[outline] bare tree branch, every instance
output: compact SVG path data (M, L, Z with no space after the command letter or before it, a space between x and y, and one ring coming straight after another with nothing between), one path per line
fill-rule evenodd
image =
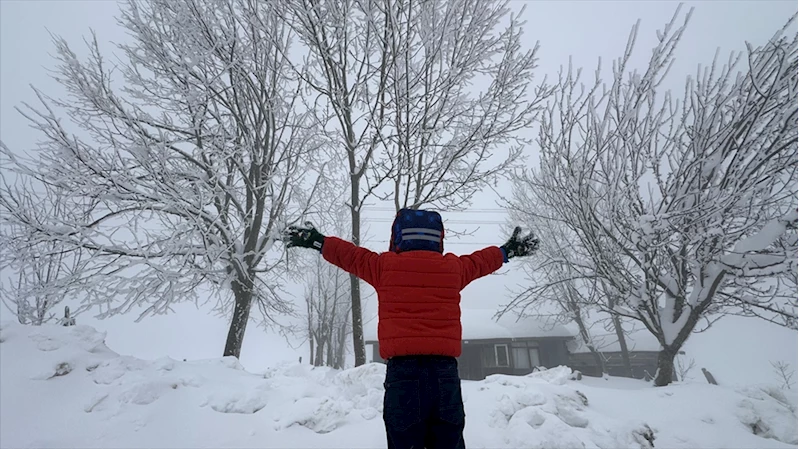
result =
M184 1L152 0L145 2L131 0L125 3L119 21L133 37L132 44L118 46L122 59L110 66L102 55L96 37L87 42L89 57L81 61L64 39L55 38L57 67L54 78L69 92L69 98L51 99L38 92L42 107L27 107L23 112L44 136L44 143L32 159L15 158L15 172L70 193L76 201L93 201L90 215L80 220L49 215L48 222L35 218L22 202L2 201L2 206L24 232L16 235L18 242L27 237L31 248L49 241L85 252L89 258L83 276L89 289L82 310L98 306L102 317L144 306L140 316L167 313L175 302L196 299L201 286L222 299L219 311L233 316L224 355L238 356L253 300L257 303L265 323L291 311L291 306L279 292L279 278L274 270L281 258L267 258L273 242L287 221L310 208L305 192L315 187L307 167L318 167L315 153L326 145L313 125L312 114L299 102L303 87L285 57L293 32L279 19L270 3L245 0ZM53 108L62 109L86 138L71 134Z
M796 290L785 290L796 280L796 170L797 112L796 107L797 39L788 32L796 17L763 47L749 47L749 66L738 73L739 57L733 56L725 66L714 63L687 81L683 100L657 89L669 67L690 14L678 25L679 11L660 33L646 72L626 71L636 32L635 27L624 55L614 63L612 85L604 87L598 77L592 87L584 87L570 67L561 78L560 88L545 115L540 132L541 170L516 174L516 206L524 204L520 191L544 205L552 224L568 230L581 257L567 259L570 267L586 278L595 277L604 294L618 299L612 307L602 306L606 312L639 320L658 340L662 347L656 385L670 383L674 357L701 320L729 312L761 317L796 328Z

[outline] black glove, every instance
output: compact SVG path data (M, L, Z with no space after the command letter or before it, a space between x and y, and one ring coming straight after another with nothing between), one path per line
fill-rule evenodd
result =
M509 240L503 245L501 247L505 252L508 259L518 256L529 256L537 250L539 244L539 240L535 238L533 234L531 233L520 239L519 236L522 230L521 227L517 226Z
M283 241L286 242L286 247L297 247L312 248L321 252L324 242L325 236L317 231L311 222L304 222L305 227L291 226L284 231Z

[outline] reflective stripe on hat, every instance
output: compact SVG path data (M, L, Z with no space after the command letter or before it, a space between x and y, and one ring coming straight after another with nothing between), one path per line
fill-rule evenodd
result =
M424 240L436 242L440 243L441 241L442 232L438 230L426 228L407 228L401 230L402 234L401 238L403 241L410 240Z
M419 234L427 234L436 236L440 238L442 234L442 232L438 230L427 228L406 228L401 230L401 234L412 234L410 233Z
M442 238L428 235L417 234L413 234L411 235L403 235L402 238L403 241L414 240L426 240L435 242L440 243Z

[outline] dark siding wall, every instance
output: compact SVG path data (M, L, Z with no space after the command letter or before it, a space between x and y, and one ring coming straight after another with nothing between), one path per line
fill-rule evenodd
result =
M379 344L376 342L370 342L366 344L372 347L372 361L375 363L385 363L385 359L384 361L380 356L379 351Z
M553 339L549 340L538 340L540 362L547 368L551 368L569 364L569 355L567 350L565 341L560 339Z
M517 375L526 375L532 372L532 368L519 369L514 367L512 347L513 341L508 339L494 339L488 340L472 341L464 346L464 354L461 359L466 355L466 348L473 348L469 356L470 364L478 363L480 367L479 374L477 370L473 369L466 373L461 369L463 379L474 380L481 380L488 376L496 374ZM569 355L566 344L567 338L545 338L543 339L518 339L514 341L526 341L537 344L540 363L547 368L552 368L557 366L569 364ZM508 345L511 366L503 367L487 366L484 362L483 351L493 351L494 344L504 344Z
M596 366L592 353L576 353L570 355L570 361L569 365L574 369L579 371L585 375L590 376L597 377L601 376L600 368Z
M482 364L480 345L465 345L464 343L461 356L458 359L458 363L459 375L461 379L470 380L478 380L484 378Z
M462 345L462 355L458 358L459 374L462 380L481 380L492 374L523 375L529 374L533 369L514 369L513 364L511 346L512 341L508 339L493 339L489 340L472 340ZM540 363L548 368L564 365L569 365L570 360L566 345L567 338L546 338L544 339L525 339L523 340L537 343ZM495 344L504 344L508 345L511 367L495 367L485 366L483 353L484 349L492 352ZM372 349L373 362L385 363L385 360L381 359L379 353L379 344L375 342L368 342Z
M631 362L633 373L633 377L639 379L651 379L657 368L658 351L635 351L630 353ZM597 367L592 353L577 353L570 355L569 366L589 376L601 376L601 368ZM606 364L609 375L627 377L620 352L604 352L603 355L606 359Z

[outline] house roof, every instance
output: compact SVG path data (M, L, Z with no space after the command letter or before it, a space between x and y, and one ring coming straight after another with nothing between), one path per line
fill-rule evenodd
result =
M556 337L566 338L573 337L574 333L562 325L553 325L534 318L526 318L517 319L516 314L508 313L497 320L493 317L498 310L492 309L473 309L461 308L462 340L472 340L510 338L533 338ZM365 340L370 341L377 341L377 321L371 323L364 328Z

